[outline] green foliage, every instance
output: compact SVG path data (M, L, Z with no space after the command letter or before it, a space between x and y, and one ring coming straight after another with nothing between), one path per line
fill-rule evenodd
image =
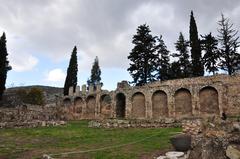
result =
M100 69L98 57L96 57L93 64L91 71L91 75L89 80L87 81L88 87L92 84L94 87L94 89L96 89L96 85L98 84L102 84L103 85L101 82L101 69Z
M72 52L70 60L68 69L67 70L67 75L65 80L64 89L64 95L68 95L69 89L72 85L74 89L74 91L73 89L74 93L77 85L77 74L78 70L77 55L77 47L75 46Z
M191 50L192 68L192 75L193 77L202 76L204 75L204 68L203 63L201 57L202 57L201 52L201 48L200 41L198 37L198 35L197 26L193 15L193 11L191 11L190 20L190 44Z
M4 32L0 39L0 99L1 101L5 88L6 90L5 85L7 77L7 72L12 69L7 58L8 54L6 44L6 37Z
M234 28L233 30L233 24L230 23L228 18L225 18L223 14L222 13L222 17L220 21L218 22L219 26L218 33L219 31L218 39L221 45L220 54L220 68L228 72L229 75L233 74L235 72L240 69L240 54L238 53L238 49L240 45L239 38L239 36L237 36L238 30L237 32Z
M166 45L165 44L162 38L162 37L161 35L158 39L157 37L158 45L156 47L159 58L158 61L158 70L157 79L160 79L162 81L170 79L170 65L169 52Z
M118 128L114 129L92 128L88 128L88 121L76 121L68 123L66 126L51 127L33 128L5 129L1 130L0 137L2 139L1 144L5 146L0 148L0 158L20 158L25 155L27 150L32 158L38 158L44 154L51 154L75 151L82 151L101 148L104 147L120 145L140 140L153 135L153 137L138 143L116 148L97 151L93 152L81 153L63 156L51 156L54 158L59 158L63 157L71 159L72 158L81 158L118 159L124 158L125 159L135 159L139 158L143 155L150 154L156 151L167 149L171 147L169 140L171 136L181 131L181 128L154 128L150 129L142 128L132 128L126 129Z
M178 40L175 44L176 50L179 52L177 53L172 54L173 57L178 58L178 61L172 64L172 68L171 77L176 78L183 78L190 77L191 75L191 64L189 60L188 46L189 46L188 42L185 40L183 35L180 31L180 34Z
M210 33L207 35L203 36L202 44L203 48L203 49L205 53L203 57L203 60L205 68L210 74L211 71L214 75L218 70L218 62L220 55L220 53L217 46L218 46L218 40Z
M32 88L28 91L25 89L19 89L17 92L17 96L19 97L20 101L27 104L40 105L44 105L45 103L43 90L39 88Z
M149 82L155 81L156 80L155 75L158 65L158 55L156 52L156 37L152 36L150 28L145 24L142 25L141 25L137 28L137 32L133 37L132 43L134 44L134 47L127 58L131 61L128 70L133 79L133 83L138 86L143 85Z

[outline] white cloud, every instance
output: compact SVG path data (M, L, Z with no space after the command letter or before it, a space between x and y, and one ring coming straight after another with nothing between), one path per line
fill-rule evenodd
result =
M21 57L17 56L18 57L14 56L10 56L10 64L12 67L14 71L19 72L29 71L33 69L38 63L38 59L35 57L31 55L27 54L22 54L22 56Z
M55 69L54 69L48 72L47 75L47 79L45 80L52 82L62 82L65 78L66 76L62 69L57 68Z

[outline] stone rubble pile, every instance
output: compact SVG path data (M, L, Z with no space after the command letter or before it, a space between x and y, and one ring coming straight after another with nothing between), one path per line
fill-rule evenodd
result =
M184 130L181 130L185 133L193 135L196 135L202 132L201 127L202 127L201 122L201 120L199 119L195 119L197 120L183 120L182 123L182 129Z
M172 118L165 118L167 119L155 120L124 120L114 119L96 120L91 121L88 123L88 127L93 127L100 128L98 127L107 128L135 128L139 127L144 128L155 128L172 127L180 127L181 125L181 123Z

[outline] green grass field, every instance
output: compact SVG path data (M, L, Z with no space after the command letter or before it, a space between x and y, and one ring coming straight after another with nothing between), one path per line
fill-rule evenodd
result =
M169 138L181 130L180 128L158 128L150 129L144 128L114 129L92 128L87 128L88 122L86 121L73 121L64 126L53 127L31 128L5 129L0 129L0 159L7 159L20 158L24 159L33 158L40 158L44 154L57 154L67 152L92 150L107 147L116 146L114 147L101 150L79 153L56 155L51 156L55 158L64 158L79 159L83 158L106 159L129 159L140 158L144 155L147 156L152 154L157 151L171 148Z

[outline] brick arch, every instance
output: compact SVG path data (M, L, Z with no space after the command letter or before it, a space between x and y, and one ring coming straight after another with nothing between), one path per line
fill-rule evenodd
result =
M175 107L175 115L180 117L183 116L191 116L192 114L192 100L191 93L188 89L184 88L181 88L177 90L174 95Z
M111 117L111 100L112 100L109 94L103 94L100 98L100 112L102 117L107 118Z
M88 96L86 99L86 114L87 118L94 118L95 117L95 113L96 101L95 96Z
M168 101L166 92L165 92L161 90L158 90L154 92L152 96L152 112L153 116L151 116L155 119L157 119L161 117L168 117Z
M75 109L74 110L75 113L80 114L82 113L82 111L84 103L83 99L80 97L76 97L74 100Z
M203 87L199 92L200 108L200 113L204 115L210 115L215 114L219 115L220 113L218 99L218 92L214 87L210 86L205 86L207 87Z
M145 97L143 93L141 92L137 92L133 94L132 97L132 117L135 118L145 118L146 110L145 101Z
M122 93L117 93L116 96L116 117L119 118L125 118L126 114L126 96Z
M63 105L66 106L71 106L72 104L71 103L71 99L69 98L65 98L63 101Z

